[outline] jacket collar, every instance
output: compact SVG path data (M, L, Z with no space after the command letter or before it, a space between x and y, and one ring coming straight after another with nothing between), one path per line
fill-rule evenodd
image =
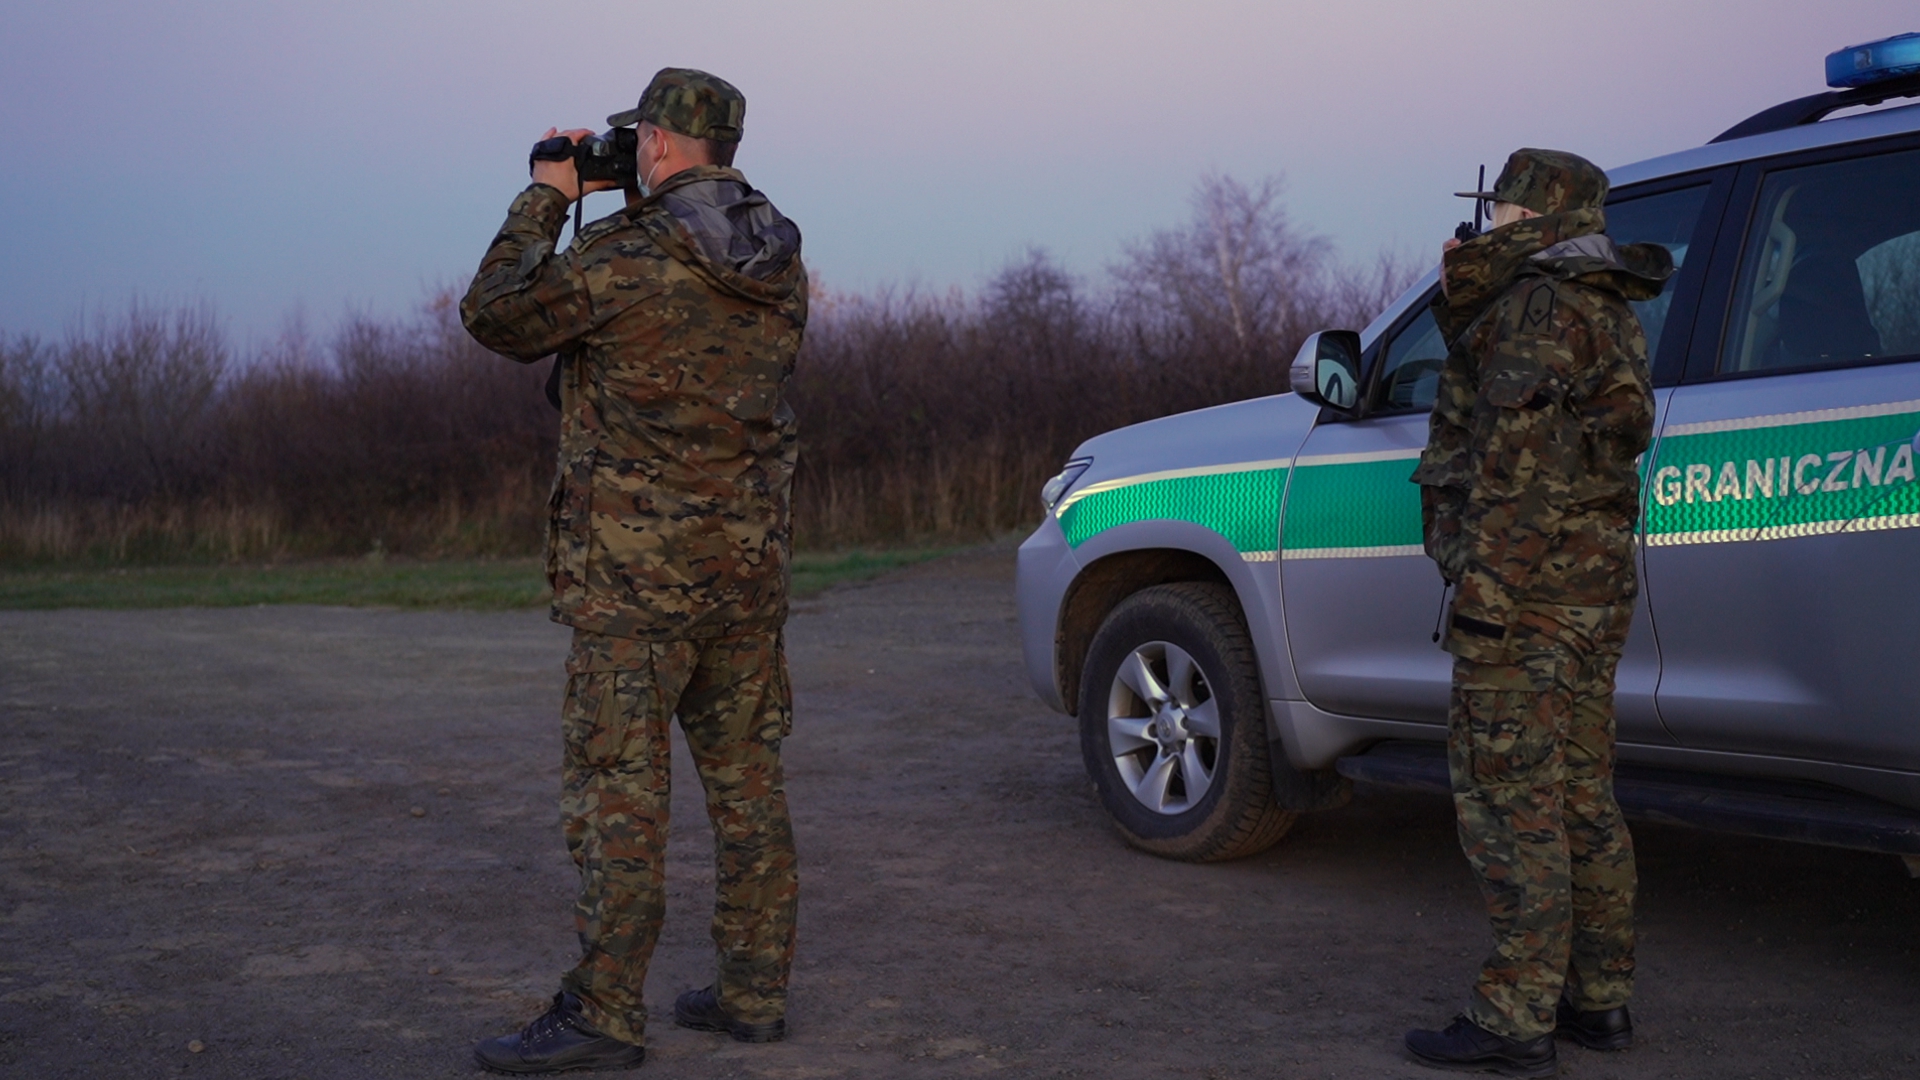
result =
M746 185L744 174L734 168L711 165L700 165L687 168L663 180L643 199L626 209L630 216L636 216L648 209L664 195L678 188L702 181L715 180L729 180Z

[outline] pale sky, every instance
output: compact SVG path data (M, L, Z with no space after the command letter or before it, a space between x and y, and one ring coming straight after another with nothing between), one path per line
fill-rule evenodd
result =
M526 175L525 150L549 125L603 127L662 65L704 67L736 83L749 99L740 168L803 228L808 265L830 290L973 287L1028 246L1046 247L1075 272L1095 279L1127 239L1181 221L1196 177L1211 169L1249 180L1285 173L1291 215L1351 258L1433 249L1468 205L1449 196L1520 144L1572 149L1610 167L1700 144L1760 108L1822 89L1825 53L1920 27L1913 0L1744 0L1208 2L759 2L662 4L592 0L510 3L493 0L77 0L13 2L0 16L0 214L12 251L0 271L0 332L56 336L82 314L144 301L211 301L241 341L268 336L295 309L322 327L344 312L407 313L436 285L464 283ZM589 198L589 217L616 210L617 194Z

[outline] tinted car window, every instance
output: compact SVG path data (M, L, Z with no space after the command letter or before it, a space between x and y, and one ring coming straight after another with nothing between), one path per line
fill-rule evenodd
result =
M1430 408L1436 396L1438 376L1448 351L1430 309L1423 300L1418 317L1400 330L1388 344L1375 405L1380 411Z
M1431 408L1436 394L1438 375L1448 350L1424 301L1419 315L1400 330L1388 343L1373 406L1376 412ZM1618 244L1653 243L1667 247L1677 268L1684 266L1693 233L1709 190L1704 184L1678 190L1616 201L1607 207L1608 233ZM1658 349L1674 289L1671 283L1659 298L1632 304L1645 330L1650 350Z
M1834 367L1920 353L1920 150L1771 172L1761 185L1730 311L1719 371L1748 372Z
M1657 353L1678 279L1686 264L1690 243L1709 190L1705 184L1688 188L1614 202L1607 206L1608 234L1618 244L1650 243L1661 245L1669 251L1676 268L1676 274L1659 296L1650 300L1633 302L1632 306L1642 325L1650 353Z

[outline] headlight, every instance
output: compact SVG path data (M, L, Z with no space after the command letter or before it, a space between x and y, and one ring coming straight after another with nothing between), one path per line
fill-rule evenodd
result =
M1052 512L1055 507L1092 463L1092 458L1082 458L1069 461L1062 471L1046 482L1041 493L1043 505L1048 512Z

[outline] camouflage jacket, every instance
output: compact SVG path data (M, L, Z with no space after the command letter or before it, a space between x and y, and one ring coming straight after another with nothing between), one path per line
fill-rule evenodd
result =
M570 205L555 188L534 184L517 197L460 306L464 325L486 347L524 363L559 353L562 413L559 460L550 500L547 562L554 620L591 632L647 640L703 638L759 631L785 622L789 582L791 488L797 453L795 418L783 397L807 319L807 284L798 231L734 170L703 165L674 175L649 197L585 227L564 251L554 248Z
M1450 351L1440 376L1429 441L1412 479L1422 487L1426 550L1457 589L1447 648L1457 654L1497 655L1518 603L1598 605L1626 601L1637 593L1632 541L1639 510L1638 457L1650 442L1652 421L1647 342L1628 301L1658 296L1673 268L1668 252L1655 244L1618 247L1606 236L1603 210L1589 209L1524 220L1484 234L1448 252L1442 264L1446 288L1432 306Z

